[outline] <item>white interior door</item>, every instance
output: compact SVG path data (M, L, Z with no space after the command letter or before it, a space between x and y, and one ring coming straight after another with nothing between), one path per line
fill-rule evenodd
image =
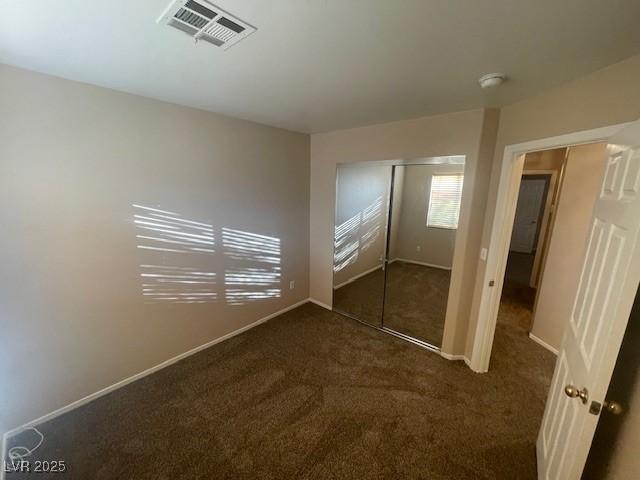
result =
M510 250L518 252L531 253L535 246L536 234L540 215L540 211L543 203L546 183L545 179L528 179L523 176L520 186L510 247Z
M638 233L640 226L640 122L635 123L610 139L606 170L600 195L596 203L588 241L588 246L574 307L560 350L537 443L538 478L548 480L576 480L580 478L598 420L599 404L603 403L640 278L640 251Z

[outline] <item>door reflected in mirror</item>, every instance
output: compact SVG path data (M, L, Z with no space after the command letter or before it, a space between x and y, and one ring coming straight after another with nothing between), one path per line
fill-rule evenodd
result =
M333 305L335 310L375 326L381 327L384 290L384 267L389 197L392 167L388 166L370 166L366 167L340 167L337 172L336 197L336 222L334 244L334 273L333 282L334 294Z

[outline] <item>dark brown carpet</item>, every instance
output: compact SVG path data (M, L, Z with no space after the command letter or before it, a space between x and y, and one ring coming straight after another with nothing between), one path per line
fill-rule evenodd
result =
M354 281L334 290L333 305L334 309L354 317L362 321L381 328L384 291L384 272L381 268Z
M334 308L375 326L384 326L439 347L442 340L450 280L450 271L399 261L389 264L386 279L386 295L383 289L385 278L383 270L372 272L334 291ZM384 315L382 301L385 294Z
M387 288L383 322L384 326L440 347L442 342L451 274L450 271L420 265L401 262L395 262L390 264L387 276Z
M492 369L488 374L474 374L461 362L450 362L430 352L313 305L307 304L40 426L46 441L31 459L64 459L69 466L66 474L35 474L28 478L119 479L457 479L535 479L534 446L555 357L528 339L517 317L523 313L513 306L503 308L495 339ZM20 444L30 438L27 433L12 440L11 444ZM9 474L8 479L28 477L20 474Z

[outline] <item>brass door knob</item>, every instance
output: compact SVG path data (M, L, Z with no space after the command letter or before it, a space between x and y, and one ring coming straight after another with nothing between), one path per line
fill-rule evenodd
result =
M588 391L586 388L580 389L577 388L572 385L567 385L564 390L566 395L571 398L580 398L583 404L586 404L588 400Z

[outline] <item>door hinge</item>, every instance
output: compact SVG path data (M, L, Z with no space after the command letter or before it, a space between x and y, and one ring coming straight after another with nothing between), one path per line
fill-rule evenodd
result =
M490 280L492 281L489 281L489 287L493 287L495 285L495 281L494 280Z

